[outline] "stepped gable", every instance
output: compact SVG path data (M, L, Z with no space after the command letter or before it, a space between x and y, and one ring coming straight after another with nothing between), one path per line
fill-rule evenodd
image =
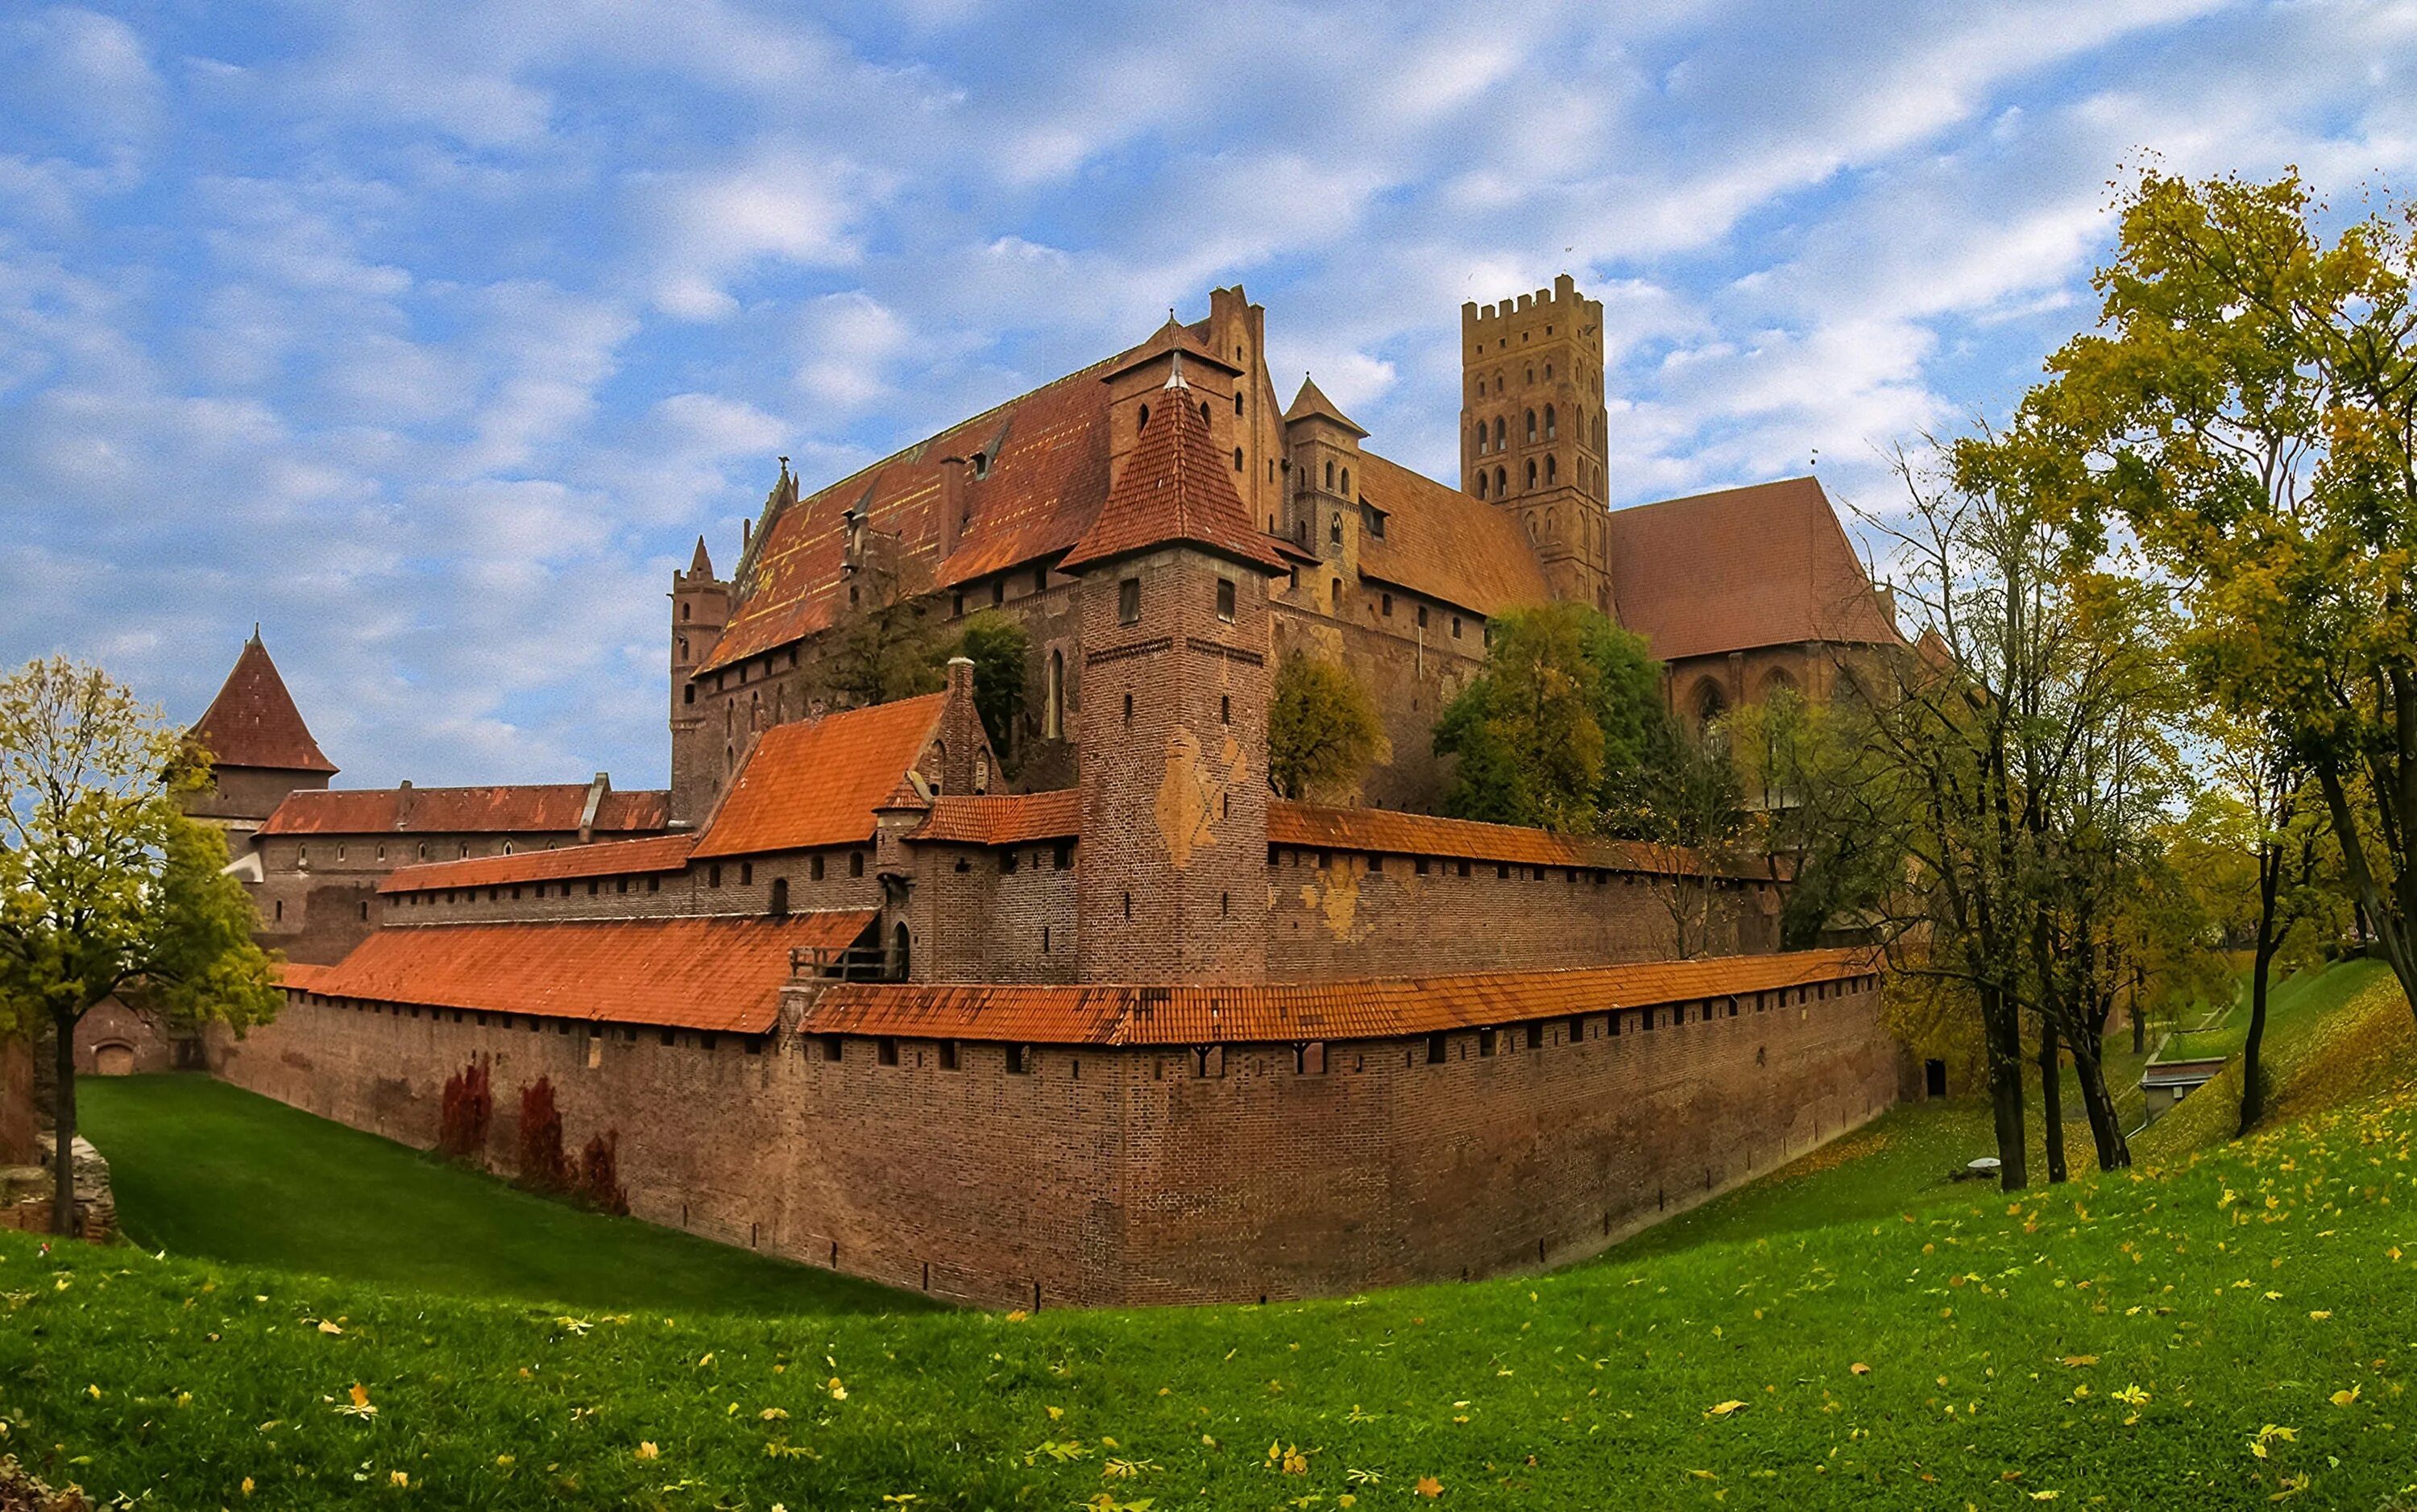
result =
M846 946L878 915L872 910L797 914L786 918L690 916L622 920L569 920L401 926L376 930L340 963L286 985L328 998L716 1032L765 1034L777 1020L779 992L789 978L792 948Z
M1283 417L1286 424L1314 416L1324 417L1363 439L1370 433L1348 418L1315 385L1313 379L1305 375L1303 384Z
M1363 501L1388 515L1383 537L1363 529L1360 538L1361 575L1391 583L1489 617L1506 609L1543 603L1553 597L1540 562L1515 511L1481 501L1362 448L1358 491Z
M319 749L255 627L221 688L190 734L210 753L216 766L329 773L340 770Z
M1701 876L1707 871L1701 854L1690 848L1559 833L1539 828L1439 817L1388 809L1333 808L1270 797L1268 804L1269 844L1319 849L1649 874ZM1709 869L1711 875L1750 880L1771 880L1767 859L1716 860Z
M1194 407L1191 386L1183 376L1179 350L1163 391L1181 398L1160 405L1160 416L1140 437L1095 520L1059 565L1068 571L1176 542L1197 546L1269 572L1284 571L1285 561L1249 518L1233 485L1229 461L1216 453L1207 423Z
M867 842L875 831L874 812L896 792L935 735L949 693L939 692L772 727L760 735L692 854L699 859Z
M679 872L698 839L691 834L668 834L635 839L621 839L504 855L453 859L400 868L377 882L376 891L393 894L603 877Z
M1665 661L1807 642L1888 645L1903 644L1817 480L1808 476L1631 507L1611 513L1610 562L1615 597L1624 627L1647 637L1652 656Z
M1869 950L1849 948L1537 971L1257 985L1091 986L844 984L828 989L804 1007L799 1033L876 1035L1064 1045L1166 1046L1389 1038L1780 990L1871 975L1880 968Z
M593 783L296 792L283 799L260 828L263 835L316 834L579 832L593 791ZM668 826L668 795L661 791L633 790L603 793L590 826L592 833L638 834L660 832Z

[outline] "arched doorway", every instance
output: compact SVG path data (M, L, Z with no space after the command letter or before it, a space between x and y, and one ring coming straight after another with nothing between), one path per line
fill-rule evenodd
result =
M131 1075L135 1069L135 1053L132 1046L121 1041L114 1041L99 1045L95 1051L95 1072L100 1076L114 1077Z

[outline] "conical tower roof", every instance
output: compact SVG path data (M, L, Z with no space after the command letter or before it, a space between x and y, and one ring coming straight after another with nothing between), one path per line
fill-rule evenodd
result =
M1363 438L1370 433L1346 417L1306 374L1303 383L1291 405L1285 413L1284 419L1287 424L1313 416L1324 417Z
M339 769L321 753L255 627L220 690L190 734L208 751L217 766L332 773Z
M712 564L705 537L699 535L689 571L690 578L712 579Z
M1190 543L1271 571L1284 569L1284 561L1250 521L1232 480L1230 461L1218 455L1198 404L1198 396L1183 377L1180 355L1162 391L1155 419L1144 431L1093 522L1059 565L1066 570L1176 542Z

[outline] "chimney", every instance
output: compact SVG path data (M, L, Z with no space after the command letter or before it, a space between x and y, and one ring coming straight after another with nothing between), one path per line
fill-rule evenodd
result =
M974 662L968 658L962 655L950 658L946 666L947 689L951 697L970 700L973 694Z
M608 772L599 772L594 775L586 795L579 824L578 835L579 844L590 844L602 800L610 794L610 780Z

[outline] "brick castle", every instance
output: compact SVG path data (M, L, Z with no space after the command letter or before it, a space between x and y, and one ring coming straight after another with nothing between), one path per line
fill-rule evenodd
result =
M230 828L268 942L288 951L289 1010L273 1025L207 1047L219 1074L315 1111L422 1145L435 1143L444 1082L476 1066L499 1088L488 1158L511 1166L519 1089L545 1080L570 1142L607 1141L634 1214L902 1286L999 1307L1292 1297L1578 1257L1866 1119L1898 1096L1898 1052L1880 1027L1874 966L1856 950L1776 951L1781 867L1442 818L1432 721L1482 666L1493 614L1553 597L1590 603L1648 638L1675 711L1697 720L1786 686L1817 698L1880 674L1899 640L1817 483L1803 478L1616 511L1606 509L1601 310L1564 277L1553 290L1465 311L1461 488L1387 461L1311 382L1282 410L1264 359L1264 313L1237 288L1213 292L1209 311L808 495L785 466L727 580L700 544L671 593L671 788L340 789L256 635L196 732L220 761L204 812ZM952 661L940 692L853 709L832 694L832 641L861 614L909 598L950 618L996 610L1028 634L1026 712L999 750L976 712L970 662ZM1374 696L1392 746L1351 805L1291 803L1270 794L1267 722L1275 667L1296 652L1337 661ZM125 1067L147 1053L132 1030L86 1052Z

